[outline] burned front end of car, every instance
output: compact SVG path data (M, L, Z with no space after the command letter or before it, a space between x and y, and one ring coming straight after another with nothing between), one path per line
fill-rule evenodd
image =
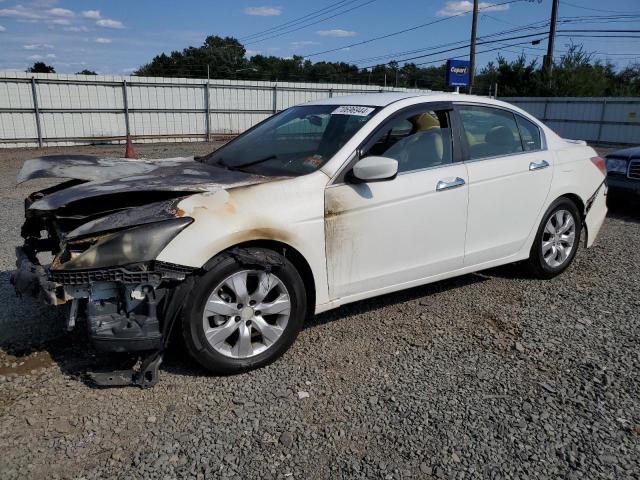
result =
M96 348L105 351L139 351L160 349L162 345L162 310L167 308L168 295L195 269L156 261L156 257L175 236L192 222L192 218L176 216L178 199L167 199L144 205L116 205L118 199L105 197L71 204L54 210L39 210L37 202L70 185L62 184L56 187L32 194L25 201L26 219L21 232L25 243L17 249L17 269L12 279L18 293L38 296L53 305L68 304L68 328L73 328L78 317L86 319L89 336ZM40 259L48 255L52 260L50 264L42 265ZM147 194L148 199L159 195Z
M90 340L98 350L116 352L146 352L139 370L93 378L98 384L121 385L133 382L145 387L155 383L159 364L171 333L200 267L170 263L172 256L158 260L172 241L173 251L195 247L187 241L183 247L177 237L195 221L192 212L212 206L220 198L227 198L227 189L266 182L266 177L209 166L190 157L147 160L133 160L76 155L39 157L25 162L18 176L18 183L41 178L59 178L61 183L33 193L25 200L25 221L21 231L24 242L17 249L17 269L11 278L18 295L30 294L39 297L48 303L68 308L68 328L72 329L78 319L85 319ZM145 380L147 367L155 373Z

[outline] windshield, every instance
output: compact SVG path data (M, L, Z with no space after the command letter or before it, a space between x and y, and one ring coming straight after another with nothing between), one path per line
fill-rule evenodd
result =
M287 176L299 176L315 171L323 165L374 115L378 108L362 106L310 105L290 108L268 119L202 159L204 163L234 170L239 170L262 175Z

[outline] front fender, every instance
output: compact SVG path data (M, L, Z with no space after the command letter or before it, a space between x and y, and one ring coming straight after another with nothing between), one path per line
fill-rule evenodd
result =
M317 289L316 298L318 302L326 301L328 296L324 240L324 191L328 178L321 171L304 176L215 192L192 195L177 204L176 215L194 218L193 223L177 235L156 258L160 261L197 268L201 268L211 259L221 252L237 245L252 241L269 240L291 246L303 256L311 268Z

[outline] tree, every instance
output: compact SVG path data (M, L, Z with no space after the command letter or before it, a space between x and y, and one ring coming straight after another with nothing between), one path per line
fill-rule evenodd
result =
M628 66L620 72L619 76L620 84L620 95L629 96L640 96L640 63L636 62Z
M208 36L201 47L188 47L181 51L174 51L168 55L164 53L153 58L151 62L141 67L136 71L134 75L143 76L196 77L206 77L208 65L211 78L234 78L237 71L248 67L248 62L245 56L246 51L243 45L237 40L231 37Z
M216 79L232 79L340 83L346 83L415 88L427 88L433 90L450 90L445 81L446 65L420 66L413 63L400 64L395 61L363 68L344 62L312 61L300 56L285 58L256 54L247 59L245 47L234 37L207 36L202 45L158 55L147 64L140 67L134 74L143 76L186 77L206 78L208 65L210 77ZM500 96L569 96L640 95L640 64L631 65L618 73L611 63L595 60L578 45L571 45L567 52L556 60L551 75L547 75L536 60L529 60L524 52L514 60L508 61L499 54L496 60L488 63L476 77L473 92L482 95L488 95L497 83Z
M81 70L83 71L77 72L76 73L76 74L81 75L96 75L98 74L94 71L86 69Z
M55 73L55 71L54 67L47 65L43 62L35 62L32 67L31 67L26 71L29 73Z

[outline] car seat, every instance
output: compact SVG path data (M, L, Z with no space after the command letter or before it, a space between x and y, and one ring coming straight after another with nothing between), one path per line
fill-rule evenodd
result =
M444 148L441 130L440 128L429 127L429 129L418 132L403 139L398 142L385 152L384 156L395 159L399 162L398 171L407 171L426 168L443 164L443 158Z

